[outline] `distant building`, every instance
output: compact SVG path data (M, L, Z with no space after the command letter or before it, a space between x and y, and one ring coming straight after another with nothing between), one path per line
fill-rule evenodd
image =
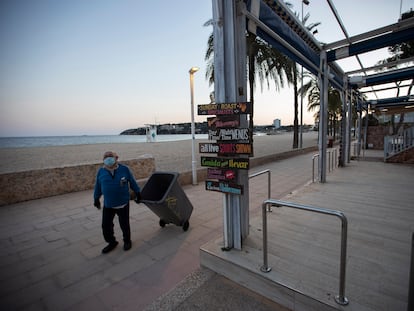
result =
M273 121L273 125L275 129L277 129L281 127L281 121L280 119L276 119Z

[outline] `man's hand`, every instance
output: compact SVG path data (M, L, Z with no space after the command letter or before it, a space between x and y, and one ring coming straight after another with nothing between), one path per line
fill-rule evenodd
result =
M98 209L102 208L101 207L100 200L99 199L95 199L94 202L94 206Z
M141 202L142 197L140 192L138 192L135 194L136 196L134 201L138 204Z

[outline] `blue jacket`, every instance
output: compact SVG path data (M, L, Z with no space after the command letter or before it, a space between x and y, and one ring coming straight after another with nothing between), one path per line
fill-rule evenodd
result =
M113 176L110 171L104 167L100 168L97 173L95 186L94 191L94 198L95 200L99 199L102 194L104 197L104 208L110 208L128 204L130 199L129 187L136 193L140 193L140 189L132 173L128 167L122 164L118 164L118 168L114 170Z

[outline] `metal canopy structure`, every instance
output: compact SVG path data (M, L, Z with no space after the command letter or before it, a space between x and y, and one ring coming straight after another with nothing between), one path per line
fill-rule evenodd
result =
M385 72L371 75L367 76L354 76L349 78L349 80L351 87L358 88L369 86L378 85L394 82L397 82L412 79L414 76L414 68L403 68L405 69L392 70Z
M347 40L343 40L325 45L324 48L328 50L328 62L329 62L343 58L360 54L381 48L390 46L414 39L412 30L414 22L411 18L386 27L355 36Z
M321 55L325 50L330 69L330 79L335 87L345 87L344 81L348 82L350 88L358 89L363 87L413 79L414 73L413 58L403 59L393 63L372 68L365 68L352 72L345 72L337 65L335 61L401 43L414 40L414 18L409 18L387 26L351 37L347 33L338 13L330 0L327 1L345 34L346 39L322 45L306 28L281 0L248 0L245 14L249 20L248 30L265 40L275 48L281 51L315 75L321 74ZM387 71L372 75L352 76L356 73L381 68ZM406 68L388 70L402 64L407 64Z
M414 71L413 60L397 61L391 69L386 66L364 68L359 58L359 54L408 41L414 40L414 17L375 30L352 37L349 36L331 0L326 0L345 36L344 40L322 45L314 37L282 1L278 0L212 0L213 5L215 89L216 101L221 103L245 101L247 92L246 69L246 43L245 36L246 30L258 36L302 66L317 77L320 90L319 145L319 182L326 182L328 99L328 91L331 86L340 91L342 102L342 134L340 146L340 164L344 167L350 158L350 144L352 120L352 106L358 107L359 119L361 120L362 110L368 110L369 105L378 109L409 107L413 99L411 93L404 96L390 99L379 99L375 102L362 103L362 96L365 92L377 92L376 86L393 83L389 88L405 86L411 91L414 81ZM248 195L239 196L225 195L223 199L225 248L241 248L242 241L249 231ZM336 61L352 56L357 58L361 68L360 70L347 73L342 70ZM244 185L248 194L248 174L242 174L237 181ZM368 72L381 68L382 72L368 75ZM400 64L406 65L400 69Z
M339 89L342 93L343 103L343 132L341 160L342 165L349 161L349 135L351 123L351 106L355 104L351 102L351 94L357 90L362 93L369 87L376 94L375 86L380 86L394 83L389 88L400 88L403 82L408 80L407 85L410 91L414 81L414 73L413 58L400 60L390 64L378 66L374 68L364 68L358 55L405 42L414 40L414 18L405 19L391 25L387 25L378 29L350 37L347 32L337 11L331 0L326 1L345 36L343 40L326 44L319 43L282 0L250 0L246 2L247 8L244 13L248 19L248 30L261 38L318 77L321 90L321 116L326 115L326 103L322 102L328 97L322 92L327 92L329 86ZM408 105L412 98L406 99L397 97L393 102L385 100L378 103L370 102L372 108L379 107L384 110L388 108L400 108L410 109ZM323 133L326 121L321 117L320 136L320 165L319 180L325 182L324 163L325 145L324 138L327 133ZM361 66L360 70L347 73L342 70L336 61L355 56ZM330 84L324 86L324 79L328 80ZM374 70L382 70L381 72L367 73ZM402 110L406 113L411 110Z
M402 96L391 98L385 98L377 100L371 100L366 103L370 105L371 110L378 111L383 114L399 114L403 113L414 112L414 95L410 95L408 96Z

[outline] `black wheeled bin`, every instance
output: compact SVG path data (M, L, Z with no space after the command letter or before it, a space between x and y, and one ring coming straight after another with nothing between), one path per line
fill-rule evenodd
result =
M154 172L150 177L144 186L141 192L141 202L147 206L160 218L159 223L162 228L167 224L172 223L178 226L182 226L183 230L187 231L189 227L189 219L193 210L193 206L178 182L179 173L175 172Z

